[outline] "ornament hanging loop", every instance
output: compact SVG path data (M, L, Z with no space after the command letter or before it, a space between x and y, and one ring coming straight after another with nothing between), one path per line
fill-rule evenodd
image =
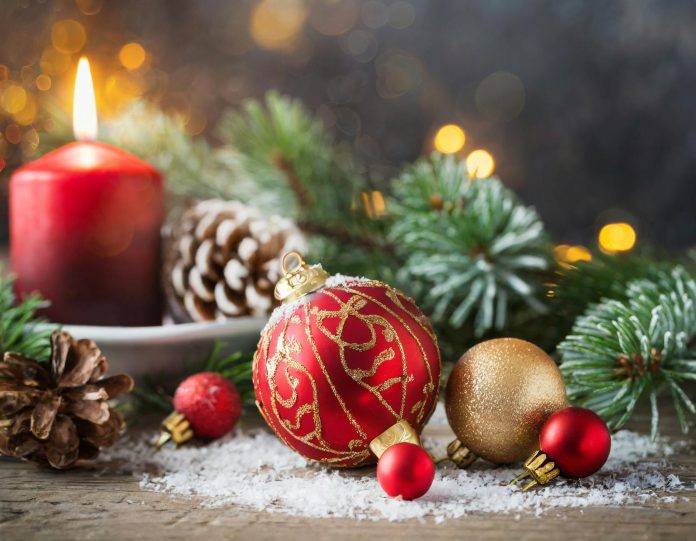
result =
M291 251L284 254L281 261L281 266L283 274L287 275L296 270L300 268L306 264L302 256L299 252L295 251ZM293 259L296 264L292 265Z
M295 251L285 253L281 261L281 268L284 275L277 283L275 287L274 294L275 298L285 303L291 302L324 286L329 275L319 264L315 265L310 265L305 262L301 254Z

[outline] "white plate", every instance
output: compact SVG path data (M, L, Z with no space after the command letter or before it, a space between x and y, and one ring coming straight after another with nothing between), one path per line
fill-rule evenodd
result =
M120 327L65 325L61 327L77 339L86 338L94 340L106 355L109 362L109 374L126 372L137 378L149 377L155 379L160 377L165 379L192 369L208 358L212 348L218 340L224 344L223 353L231 353L237 351L253 351L257 344L260 333L266 322L266 318L241 317L221 322L212 322L173 324L149 327Z

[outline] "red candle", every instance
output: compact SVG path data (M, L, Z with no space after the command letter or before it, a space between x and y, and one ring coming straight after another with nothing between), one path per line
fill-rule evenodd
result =
M45 313L48 318L59 323L105 325L160 325L162 316L159 282L160 233L163 217L163 188L161 176L156 169L143 161L114 147L102 143L79 141L64 146L21 168L12 175L10 186L10 254L18 294L38 291L52 303ZM96 128L96 114L90 80L86 98L80 80L86 71L89 80L89 65L81 60L76 84L75 131L78 136ZM85 103L89 115L81 119L78 109Z

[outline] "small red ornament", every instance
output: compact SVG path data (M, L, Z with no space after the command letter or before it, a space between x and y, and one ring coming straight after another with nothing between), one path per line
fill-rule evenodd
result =
M204 372L190 376L181 383L175 392L173 403L175 411L162 422L162 431L156 446L160 447L170 439L174 440L178 445L190 439L194 436L203 439L216 439L228 433L238 421L241 414L241 399L238 391L231 381L219 374L211 372Z
M580 478L589 476L598 471L604 464L609 456L611 445L611 438L610 433L604 421L595 413L588 409L577 407L568 407L552 414L545 422L540 432L539 445L541 452L546 454L553 459L559 468L562 475L572 478Z
M545 485L560 474L570 478L581 478L594 474L603 466L609 455L611 447L611 435L605 422L595 413L588 409L577 407L568 407L553 413L545 422L540 431L539 449L532 454L524 464L525 471L514 479L513 484L529 475L533 479L522 488L526 490L537 484Z
M421 447L413 443L404 442L390 446L381 456L377 465L377 478L384 491L391 497L401 496L404 500L413 500L425 494L429 489L434 479L435 469L433 461L427 452Z
M369 448L373 440L399 422L408 424L417 436L435 407L440 377L440 357L435 335L429 321L409 298L386 284L375 280L337 276L331 277L318 265L308 266L298 254L290 252L283 259L284 277L276 285L276 297L286 303L275 310L261 336L254 359L253 379L258 407L269 425L283 442L306 458L339 467L352 467L374 462L377 456ZM288 258L296 258L298 263L292 269L287 266Z

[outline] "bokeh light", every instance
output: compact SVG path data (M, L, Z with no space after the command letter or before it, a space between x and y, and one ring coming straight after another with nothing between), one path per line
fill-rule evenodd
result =
M494 159L490 153L482 149L478 149L470 153L466 160L466 165L467 171L470 177L473 178L483 179L491 176L495 168L495 163Z
M464 130L459 126L455 124L447 124L438 129L434 138L434 147L440 152L446 154L452 154L458 152L463 148L466 139Z
M589 249L581 245L560 244L554 247L554 255L557 261L561 262L572 263L580 261L592 261L592 254Z
M8 113L12 115L19 113L26 105L28 97L26 90L21 86L17 84L10 84L3 90L1 102L2 108Z
M146 59L146 51L138 42L131 42L124 45L120 50L118 54L119 61L126 69L133 70L142 66Z
M598 236L598 242L600 249L606 253L612 253L629 251L635 246L637 238L636 231L630 224L624 222L608 223L602 227Z
M35 79L35 84L38 90L45 91L50 90L52 85L52 81L51 77L45 74L41 74Z
M76 20L69 19L56 22L52 27L51 36L52 45L57 50L65 54L75 53L81 50L86 41L86 33L84 27Z
M371 192L362 192L361 197L364 209L367 215L371 219L375 219L385 214L386 208L385 200L381 191L376 190Z
M250 32L257 45L264 48L278 50L291 50L295 44L296 38L303 26L308 14L306 5L300 0L263 0L254 7L251 15Z

